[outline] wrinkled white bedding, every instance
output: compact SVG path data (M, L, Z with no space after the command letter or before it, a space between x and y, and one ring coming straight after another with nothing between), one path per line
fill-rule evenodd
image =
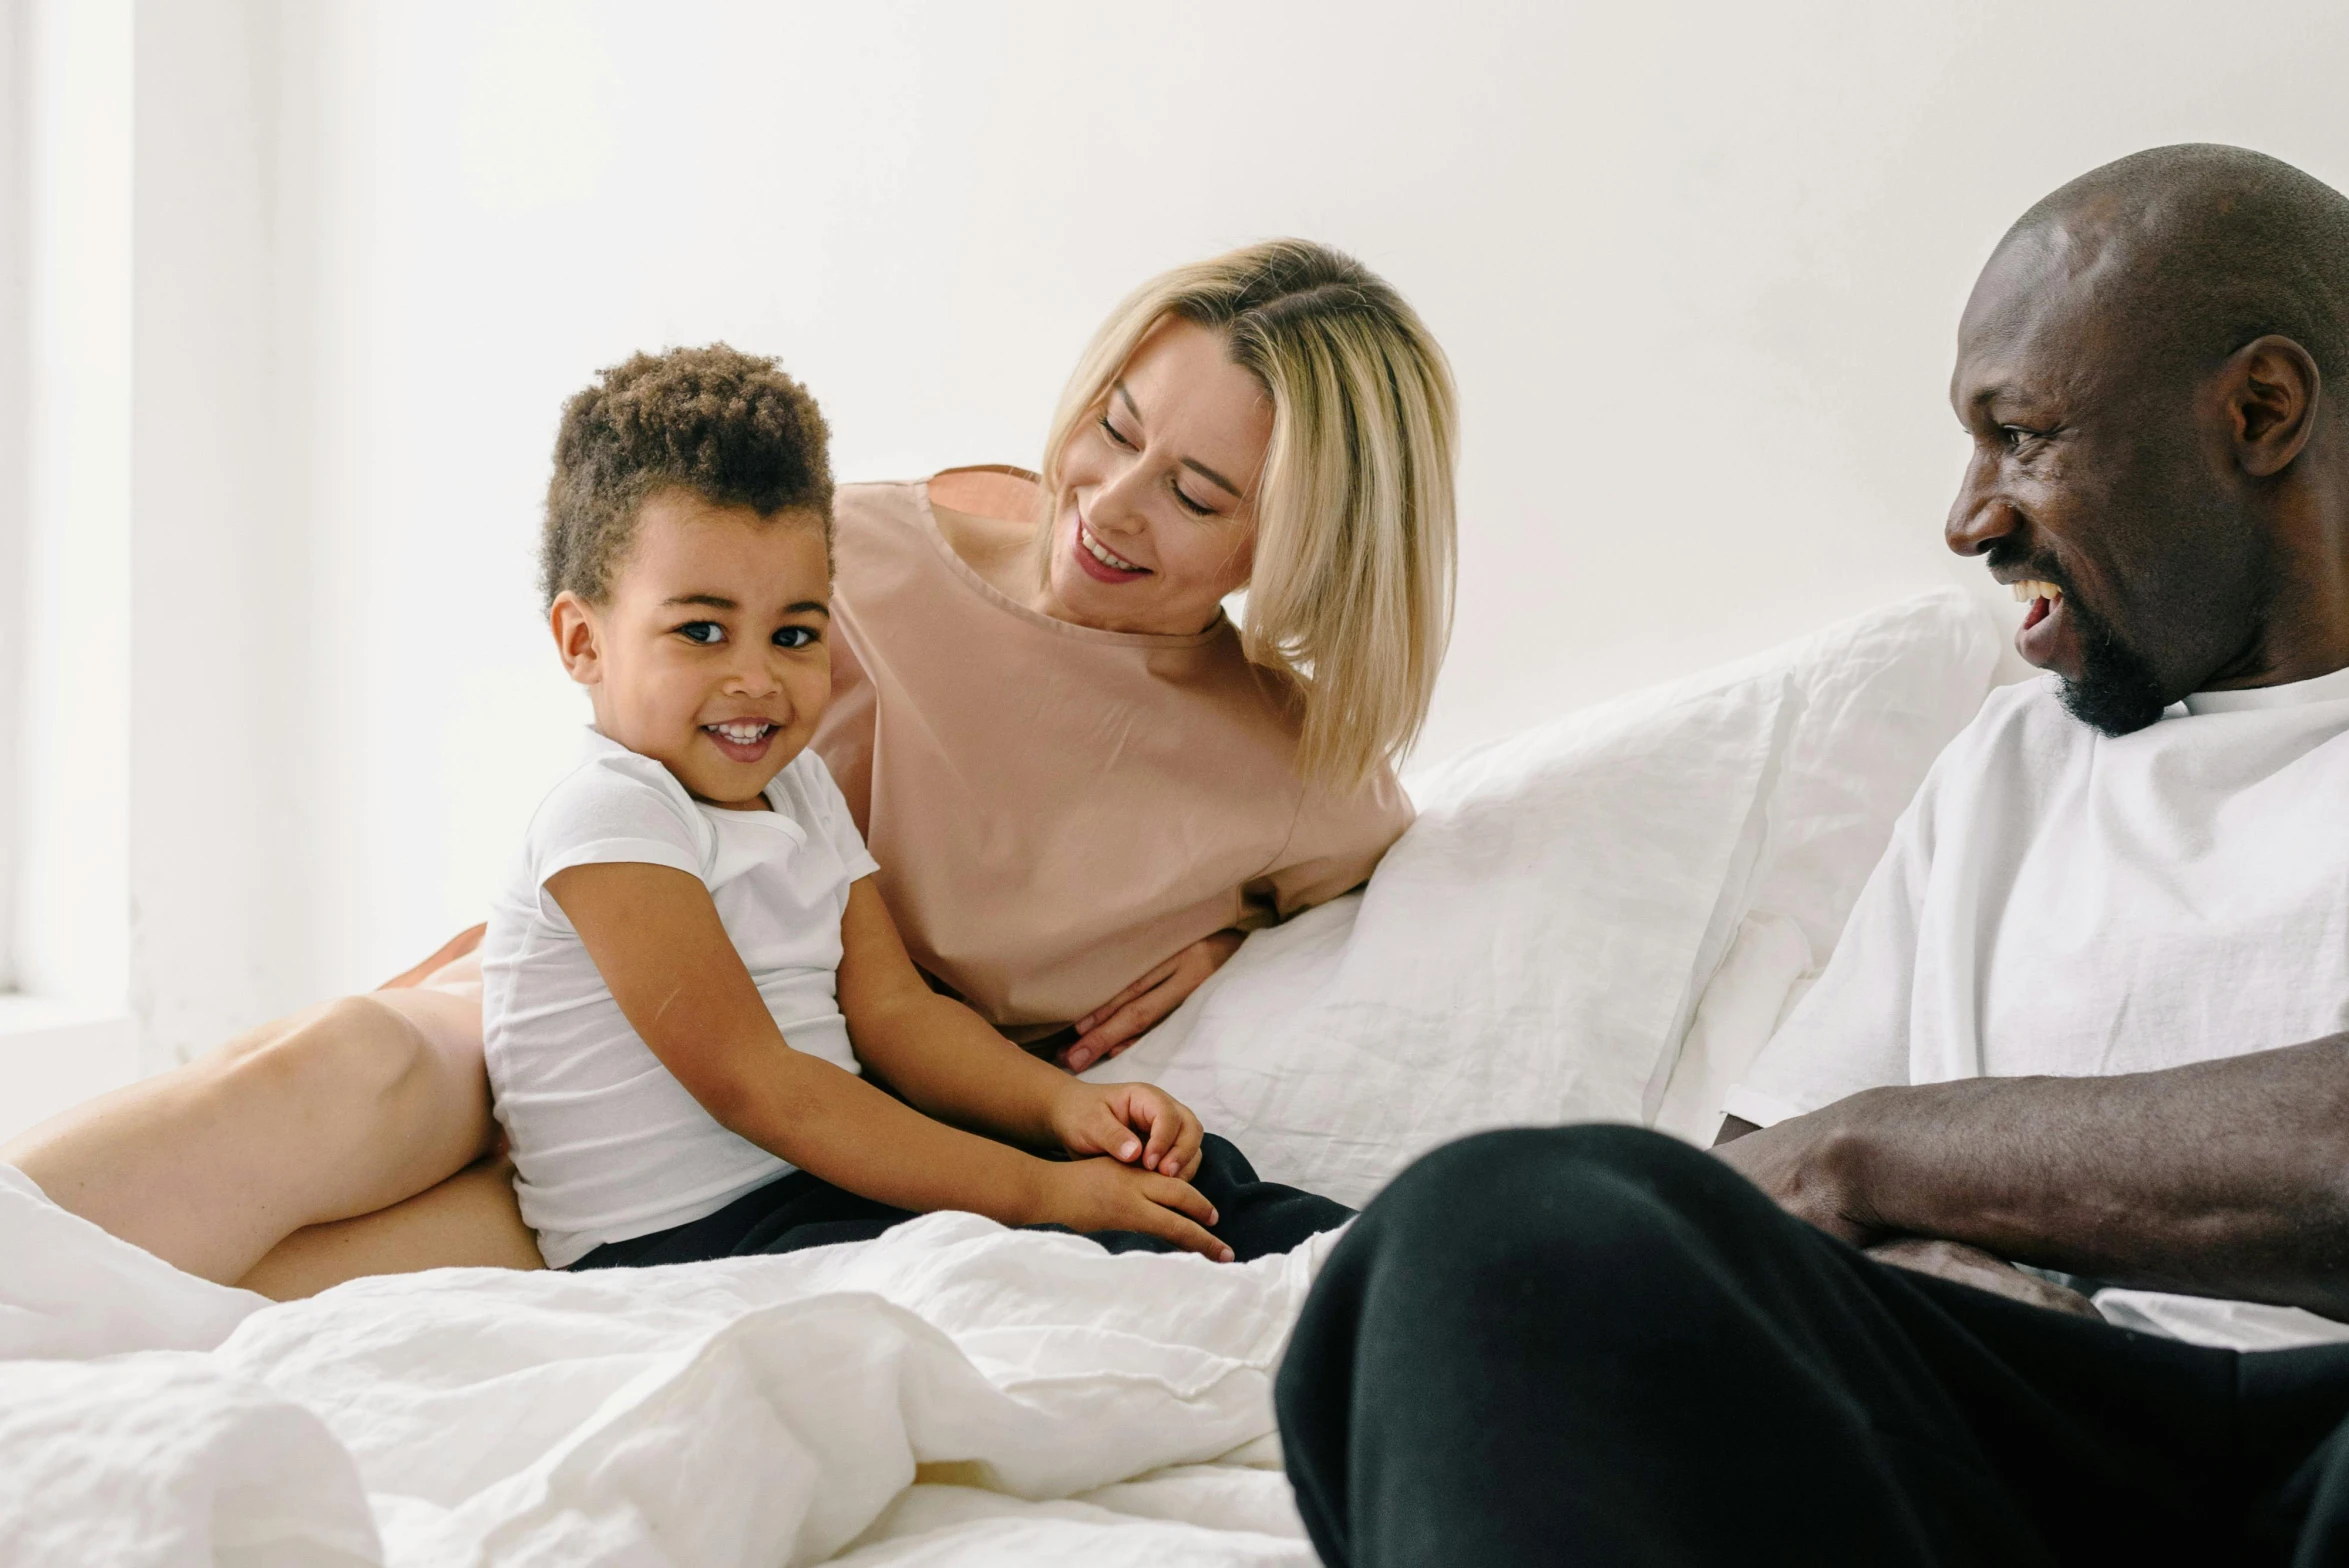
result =
M139 1349L75 1359L0 1359L0 1562L11 1564L526 1564L763 1565L843 1559L857 1563L1311 1564L1272 1438L1269 1379L1328 1237L1285 1257L1225 1268L1186 1256L1111 1256L1077 1237L1011 1232L969 1215L930 1215L867 1245L675 1268L576 1275L469 1270L370 1280L286 1306L195 1282L47 1205L19 1178L0 1190L0 1249L15 1279L59 1285L103 1279L145 1319L115 1313L116 1339L99 1340L66 1304L16 1313L0 1330L0 1357L140 1343L176 1322L183 1345L221 1333L212 1349Z
M969 1216L933 1215L869 1244L782 1257L583 1276L461 1271L363 1281L284 1307L195 1280L61 1212L0 1166L0 1565L703 1564L1311 1564L1273 1439L1270 1378L1328 1237L1290 1257L1224 1268L1191 1257L1109 1256L1076 1237L1013 1233ZM1415 780L1424 814L1363 893L1260 935L1162 1030L1095 1075L1155 1076L1273 1175L1359 1204L1418 1150L1481 1125L1591 1119L1658 1122L1696 1136L1803 976L1822 963L1865 874L1932 756L1980 703L1993 649L1986 626L1958 594L1893 605L1714 676L1560 720Z

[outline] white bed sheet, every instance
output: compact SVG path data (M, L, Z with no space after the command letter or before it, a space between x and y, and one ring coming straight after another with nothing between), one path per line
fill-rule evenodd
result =
M931 1215L870 1243L772 1258L584 1275L467 1270L368 1280L285 1306L181 1281L119 1241L26 1197L21 1183L0 1206L0 1252L51 1286L105 1283L138 1296L149 1321L183 1344L234 1320L216 1346L27 1360L59 1345L28 1315L0 1343L0 1562L15 1565L561 1564L760 1565L817 1563L845 1550L854 1563L1310 1564L1279 1462L1269 1384L1309 1280L1334 1239L1241 1267L1182 1256L1111 1256L1077 1237L1011 1231L969 1215Z

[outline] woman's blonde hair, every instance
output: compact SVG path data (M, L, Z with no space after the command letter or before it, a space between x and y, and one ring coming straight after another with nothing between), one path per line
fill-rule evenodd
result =
M1423 727L1450 631L1456 551L1455 497L1456 399L1447 360L1416 314L1389 285L1348 256L1313 242L1283 238L1163 273L1131 294L1094 336L1063 395L1043 457L1041 486L1050 517L1059 513L1065 448L1103 406L1118 375L1149 331L1171 316L1223 333L1232 359L1264 384L1273 406L1273 428L1255 503L1258 534L1240 637L1248 659L1292 677L1304 700L1299 767L1310 780L1351 787L1405 754Z

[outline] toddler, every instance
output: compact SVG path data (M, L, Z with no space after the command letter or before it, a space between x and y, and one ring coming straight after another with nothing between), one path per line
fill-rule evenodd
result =
M486 1051L497 1115L510 1141L520 1205L550 1267L664 1264L866 1238L921 1211L949 1208L1091 1233L1112 1248L1190 1249L1221 1260L1281 1250L1348 1214L1330 1201L1263 1183L1181 1103L1148 1084L1090 1085L1022 1052L962 1005L933 991L906 955L843 797L808 743L829 697L831 487L822 418L804 390L769 361L718 346L631 358L571 400L562 419L544 524L543 585L558 653L594 707L585 759L550 793L530 825L520 864L494 903L483 950Z

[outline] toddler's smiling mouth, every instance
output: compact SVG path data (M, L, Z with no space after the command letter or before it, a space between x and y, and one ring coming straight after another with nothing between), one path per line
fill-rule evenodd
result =
M699 727L731 760L744 763L756 762L763 757L780 726L771 721L759 720L730 720Z

